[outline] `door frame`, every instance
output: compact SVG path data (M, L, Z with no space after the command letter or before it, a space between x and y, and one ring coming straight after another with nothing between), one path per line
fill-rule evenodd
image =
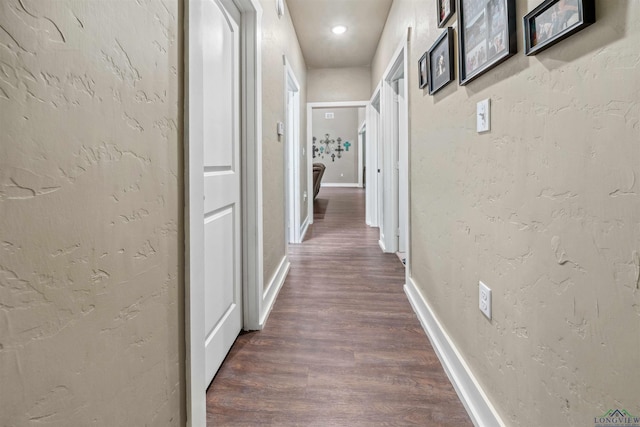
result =
M366 214L367 224L372 227L379 227L380 218L379 211L382 201L381 192L382 186L379 185L379 174L381 171L379 165L379 147L381 147L381 140L379 136L380 130L380 85L378 85L374 91L366 109L367 131L367 141L368 147L367 154L367 163L368 167L367 176L366 199Z
M408 84L408 62L407 58L408 38L409 30L407 34L399 44L384 73L381 82L381 141L390 141L394 143L383 143L383 184L384 200L391 203L384 203L383 220L380 225L381 231L380 245L384 252L396 252L398 248L398 233L404 233L406 245L407 263L409 259L409 216L409 167L408 163L409 143ZM403 76L404 94L403 102L398 104L394 83L398 80L399 76ZM399 200L405 201L403 222L399 217ZM400 115L406 119L401 124L394 119ZM404 126L404 132L398 132L398 126ZM403 110L401 115L396 114L398 108ZM401 231L399 224L405 224ZM402 198L400 192L405 192ZM397 166L398 172L394 170Z
M367 143L366 126L366 108L365 111L365 120L359 125L358 130L358 163L359 167L358 174L358 185L360 189L364 186L363 171L363 167L365 167L365 153L365 144Z
M300 243L303 236L300 217L301 205L300 178L300 85L290 64L285 55L283 55L284 71L284 92L286 113L285 117L285 155L286 175L285 179L286 185L285 210L287 217L286 229L287 229L286 243Z
M185 245L185 319L186 393L187 427L198 427L206 424L206 394L204 344L205 335L203 285L203 258L192 254L204 252L204 237L192 232L191 223L202 221L203 205L203 187L201 170L192 170L191 165L198 165L196 150L192 150L190 142L202 137L203 111L196 106L202 105L202 63L197 60L196 52L201 46L202 33L197 33L203 26L195 23L200 20L203 0L189 0L185 2L184 21L184 80L184 167L185 193L184 197ZM261 31L262 9L259 0L218 0L223 4L233 2L241 14L240 58L241 62L241 103L242 201L243 205L242 222L242 258L243 330L260 329L260 316L262 308L263 270L262 155L261 149L262 129Z
M343 101L339 102L311 102L307 103L307 152L311 154L307 156L307 179L308 185L307 194L309 195L308 200L308 218L309 224L313 223L313 217L314 213L313 208L313 204L314 200L313 195L313 145L312 141L313 137L313 109L318 108L356 108L367 107L369 101ZM362 161L361 149L363 148L359 146L358 163L358 171L362 170ZM354 187L358 185L349 185L348 186ZM358 129L360 125L358 122Z

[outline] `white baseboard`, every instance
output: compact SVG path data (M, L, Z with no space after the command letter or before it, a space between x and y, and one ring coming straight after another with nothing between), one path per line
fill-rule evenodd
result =
M280 290L285 281L287 275L290 268L290 263L287 256L285 255L263 294L263 303L262 303L259 328L263 330L267 319L273 307L273 305Z
M321 183L321 187L341 187L356 188L360 187L358 183Z
M386 253L386 247L382 239L378 239L380 240L378 242L379 246L383 252L384 253Z
M405 292L448 376L475 426L506 426L482 389L454 344L438 320L413 280L410 278L404 286Z
M309 220L309 216L308 214L301 226L300 233L300 243L302 243L306 234L307 231L310 224Z

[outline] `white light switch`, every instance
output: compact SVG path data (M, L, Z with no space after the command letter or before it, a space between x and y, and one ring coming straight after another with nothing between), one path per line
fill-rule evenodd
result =
M486 99L477 103L477 132L486 132L490 130L490 99Z

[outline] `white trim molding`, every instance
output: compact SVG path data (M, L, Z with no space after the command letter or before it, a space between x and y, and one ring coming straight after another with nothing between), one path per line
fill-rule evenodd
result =
M366 118L359 126L358 131L358 163L359 167L358 174L358 187L364 187L364 182L363 169L365 169L364 154L363 155L364 148L364 144L366 144ZM369 222L366 219L365 221L368 225ZM365 118L366 116L366 107L365 109Z
M377 86L367 107L367 139L366 143L367 169L366 202L366 214L367 224L372 227L378 227L381 216L379 212L382 206L382 187L381 182L382 176L379 170L382 157L381 154L380 124L380 99L381 85L380 82Z
M321 187L335 187L354 188L360 188L361 186L357 183L321 183Z
M259 0L235 0L242 13L243 66L242 64L243 87L242 110L244 127L243 144L244 200L244 220L248 227L245 233L243 243L243 258L244 330L260 330L261 296L264 281L263 272L263 231L262 158L262 18L263 10Z
M505 427L504 423L486 395L455 345L439 321L413 280L409 278L404 286L405 292L413 309L417 315L446 373L475 426L496 426Z
M263 294L262 311L260 318L260 322L259 329L263 329L275 302L277 296L284 283L290 268L290 263L288 257L285 255L281 261L276 271L269 282Z

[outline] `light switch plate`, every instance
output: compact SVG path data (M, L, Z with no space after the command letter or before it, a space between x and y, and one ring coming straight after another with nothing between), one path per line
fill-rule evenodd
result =
M477 132L486 132L490 130L490 99L486 99L477 103Z
M277 135L279 136L283 136L284 134L284 123L282 122L277 122Z

